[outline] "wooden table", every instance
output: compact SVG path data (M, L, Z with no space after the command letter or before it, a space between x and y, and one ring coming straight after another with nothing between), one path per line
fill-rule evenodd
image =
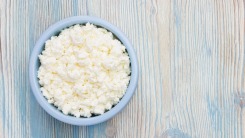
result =
M244 0L151 0L146 1L126 0L0 0L1 10L0 78L0 134L1 138L55 137L59 138L66 137L91 137L146 138L174 136L181 138L245 138L245 112L243 108L245 104L245 83L244 78L245 74L245 48ZM46 113L39 105L31 92L28 80L28 67L29 57L35 43L43 31L58 20L77 15L87 15L100 17L118 26L130 39L137 54L140 70L139 81L137 91L129 104L122 112L112 119L101 124L87 127L72 126L58 121Z

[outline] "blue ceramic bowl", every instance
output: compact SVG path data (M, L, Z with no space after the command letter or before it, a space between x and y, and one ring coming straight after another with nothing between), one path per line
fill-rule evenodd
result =
M43 109L55 118L61 121L69 124L83 126L88 125L92 125L100 123L105 121L111 118L121 111L124 108L131 98L137 86L138 78L138 67L137 58L134 50L131 44L125 35L116 27L110 23L106 21L99 18L87 16L77 16L73 17L67 18L56 23L48 28L41 36L37 42L31 54L29 65L29 79L32 91L36 99ZM94 25L102 27L108 30L114 34L125 46L129 55L131 64L131 77L129 85L125 94L122 98L117 105L116 105L110 110L101 115L96 116L88 118L77 118L73 116L67 115L64 114L60 111L53 105L48 103L44 96L42 94L40 90L40 86L38 80L37 75L40 63L38 56L43 51L46 40L50 39L52 35L53 36L58 35L60 31L66 28L76 24L84 24L88 22L94 24Z

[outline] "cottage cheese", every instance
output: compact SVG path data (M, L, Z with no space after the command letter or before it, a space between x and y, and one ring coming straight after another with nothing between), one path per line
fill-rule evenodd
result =
M54 36L49 40L46 41L45 45L45 49L39 57L41 64L38 71L38 76L41 87L42 94L47 98L48 102L55 105L65 114L70 114L78 117L82 116L85 117L89 117L93 114L103 114L106 110L110 110L113 105L117 104L124 94L127 88L130 78L130 64L129 57L123 45L117 39L113 38L113 34L105 29L97 27L88 23L85 25L76 25L63 30L58 36Z

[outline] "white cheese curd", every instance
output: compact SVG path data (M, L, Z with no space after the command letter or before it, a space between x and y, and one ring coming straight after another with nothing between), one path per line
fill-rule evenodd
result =
M62 31L58 36L54 36L49 40L46 41L45 48L39 56L41 64L38 71L38 76L41 87L42 94L47 98L48 102L54 105L65 114L70 114L79 117L91 117L92 114L103 114L106 110L110 110L112 106L118 103L126 91L130 78L130 61L124 45L121 44L121 42L114 38L112 33L102 28L98 28L91 24L87 23L86 25L75 25Z

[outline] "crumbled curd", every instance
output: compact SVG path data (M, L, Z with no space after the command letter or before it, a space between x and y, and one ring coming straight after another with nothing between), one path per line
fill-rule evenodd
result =
M58 36L54 36L49 40L46 41L45 48L39 56L41 64L38 71L38 75L39 81L43 95L47 98L48 102L55 105L65 114L70 114L78 117L82 116L85 117L89 117L93 114L103 114L106 110L110 110L112 106L118 103L126 91L130 78L130 60L124 46L117 39L113 38L113 34L105 29L97 27L88 23L85 25L76 25L63 30Z

